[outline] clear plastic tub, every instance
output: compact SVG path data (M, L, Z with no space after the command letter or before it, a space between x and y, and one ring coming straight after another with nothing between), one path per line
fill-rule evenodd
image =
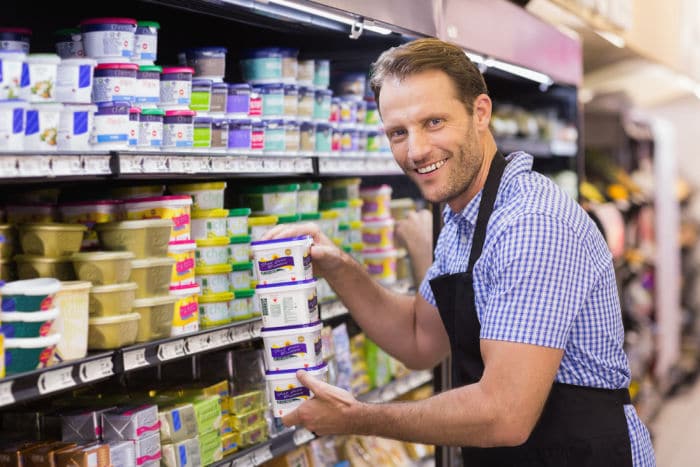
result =
M260 301L262 314L263 326L267 328L307 324L318 321L319 317L318 308L317 283L314 279L292 283L285 283L265 285L258 285L255 290Z
M145 342L170 336L173 322L175 304L178 298L168 295L134 300L133 311L139 314L141 318L138 322L138 329L136 338L136 342Z
M189 286L195 283L195 260L196 242L189 240L183 240L168 243L168 256L176 261L172 269L171 278L171 286Z
M138 287L136 295L137 299L164 295L168 295L172 274L176 261L170 257L160 258L155 258L136 259L131 262L132 267L131 272L130 281L137 283Z
M253 254L255 275L259 284L264 285L285 282L294 282L306 280L313 278L310 250L313 241L310 236L301 236L297 237L251 242L251 249Z
M227 237L227 219L229 211L225 209L218 209L196 210L192 209L192 218L191 237L195 240L209 239L219 237Z
M193 198L192 210L202 210L223 209L224 205L224 192L227 185L223 180L216 182L209 182L186 184L169 185L168 189L172 194L179 195L189 195Z
M321 336L322 323L317 322L304 325L282 327L278 328L262 328L261 333L265 349L264 356L266 370L274 371L289 369L304 369L317 366L323 363Z
M138 330L138 323L141 318L140 313L131 313L123 315L106 317L95 317L89 319L88 344L88 348L96 350L105 349L117 349L135 343Z
M134 301L136 297L136 292L138 287L136 283L125 283L91 287L89 298L89 312L92 317L102 317L117 316L131 313Z

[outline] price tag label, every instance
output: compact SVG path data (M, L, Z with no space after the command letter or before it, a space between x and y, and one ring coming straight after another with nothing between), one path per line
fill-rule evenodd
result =
M260 320L261 321L256 321L251 323L250 326L249 334L251 339L261 338L262 321Z
M253 458L253 454L251 452L251 454L235 459L232 463L232 467L252 467L256 465L254 462Z
M5 177L11 177L17 175L17 159L11 156L9 157L0 157L0 176Z
M272 459L273 457L270 446L268 445L257 449L251 453L251 457L254 465L259 465Z
M232 343L231 329L223 329L225 330L220 330L210 333L210 348L220 347L228 345Z
M247 341L250 339L250 331L248 325L241 325L236 327L230 328L230 343L235 343Z
M192 354L201 352L213 347L212 344L211 334L209 332L208 334L198 335L192 336L187 338L185 342L185 350L187 354Z
M168 171L168 156L149 156L144 158L143 168L145 173L157 173L165 171Z
M37 383L37 388L40 394L46 394L72 387L76 384L72 376L73 367L71 366L70 366L56 370L48 371L41 374Z
M12 392L12 386L15 381L9 381L4 383L0 384L0 406L12 404L15 402L15 399Z
M172 156L169 163L171 173L187 173L189 166L187 159L184 157Z
M165 361L180 357L185 356L184 339L180 339L175 341L166 343L159 345L157 354L159 361Z
M314 439L315 437L309 430L302 428L295 430L293 437L294 442L296 446L299 446L307 443Z
M199 173L211 173L211 164L209 156L199 156L194 158L192 164L194 172Z
M41 176L50 174L50 170L48 162L49 158L42 156L26 156L18 159L19 176Z
M111 174L110 163L110 156L85 156L82 158L84 169L83 167L82 173L86 175L99 174ZM120 162L120 170L124 164Z
M215 173L219 173L228 172L233 168L234 158L227 156L219 156L211 158L211 171Z
M64 155L62 156L53 156L51 165L52 167L52 171L54 175L69 175L73 174L80 173L81 169L80 164L80 156L70 156Z
M294 159L280 159L279 162L279 168L281 172L294 172L295 170L294 163Z
M128 351L123 353L123 360L124 370L127 371L149 365L145 355L146 348L136 349L137 350Z
M297 172L304 173L308 173L313 172L313 163L311 159L298 159L295 163L295 171Z
M100 359L82 363L79 368L79 372L80 380L85 383L110 376L114 374L113 367L113 362L111 357L106 357Z

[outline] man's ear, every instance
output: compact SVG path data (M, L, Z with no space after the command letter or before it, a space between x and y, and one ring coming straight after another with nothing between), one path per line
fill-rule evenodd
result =
M491 121L492 104L491 100L487 94L481 94L475 98L473 108L474 110L473 117L479 131L484 131L489 129L490 119Z

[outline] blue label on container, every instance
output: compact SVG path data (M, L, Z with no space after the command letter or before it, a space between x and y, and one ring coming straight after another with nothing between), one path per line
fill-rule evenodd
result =
M245 130L229 129L228 147L236 149L251 149L251 133L250 129Z
M2 297L2 303L1 301L2 311L15 311L16 309L16 302L14 298L12 297Z
M177 103L180 104L185 104L189 105L190 103L190 98L185 97L181 97L177 99Z
M4 60L0 59L0 82L4 81L3 80L3 61Z
M193 143L192 141L177 141L175 144L176 147L192 147Z
M78 88L85 88L90 86L92 77L92 65L80 65L78 69Z
M173 427L175 431L179 431L181 428L181 421L180 414L179 410L175 410L172 412L173 426Z
M110 134L98 135L96 139L98 143L115 142L123 142L127 141L127 134L123 133L125 134Z
M30 85L29 68L27 63L23 61L22 65L21 78L20 87L26 87Z
M276 361L281 360L285 360L291 358L297 357L297 354L307 354L307 346L303 342L298 344L293 344L278 348L271 348L270 350L272 358Z
M23 129L24 117L24 112L22 108L13 109L13 117L12 132L15 134L22 133Z
M31 135L35 134L39 132L39 114L37 110L28 110L26 116L25 135Z
M155 61L156 57L156 55L155 53L147 52L141 52L140 55L142 60L150 60Z
M249 94L235 95L229 94L227 98L227 103L226 112L231 113L235 113L248 114L249 108Z
M186 446L184 445L180 445L179 447L180 465L182 466L186 466L187 464L187 457Z
M310 397L310 390L304 386L285 390L274 390L274 396L275 400L278 404L283 403L292 402L296 400L305 399Z
M13 324L11 323L5 323L1 325L0 326L0 333L1 333L7 338L14 338L15 334L15 328Z
M160 139L151 139L150 142L150 146L155 147L161 147L162 143L162 140Z
M84 134L88 132L88 121L89 113L90 112L86 111L73 112L73 135L79 135Z

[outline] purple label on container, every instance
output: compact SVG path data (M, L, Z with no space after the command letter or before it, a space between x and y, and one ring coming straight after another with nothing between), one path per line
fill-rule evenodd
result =
M367 264L367 269L370 275L379 275L383 273L384 269L383 265L381 264Z
M89 111L77 111L73 113L73 134L76 135L84 134L88 132L88 119Z
M277 272L278 270L291 269L294 267L294 258L290 256L286 256L284 257L276 258L269 261L259 261L258 264L261 274L271 274Z
M382 238L381 234L380 234L363 233L362 236L363 242L369 244L376 244L381 243Z
M89 87L91 83L92 73L92 65L80 65L78 72L78 88L84 88Z
M272 358L276 361L280 360L284 360L288 359L293 358L298 354L307 354L307 347L305 343L299 343L285 346L280 348L270 348Z
M226 112L231 113L235 113L248 114L249 108L249 94L239 95L233 95L229 94L227 97L227 101Z
M376 213L378 210L378 204L377 202L365 201L363 205L362 204L362 209L363 213Z
M13 109L13 120L12 131L14 134L21 133L23 130L24 112L22 108ZM1 76L0 79L1 81Z
M314 313L317 307L318 302L316 293L314 294L312 298L307 300L307 302L308 310L310 314Z
M310 397L310 390L304 386L285 390L275 390L274 395L275 401L279 402L291 402L300 398L305 397Z
M39 114L37 110L28 110L26 116L25 135L31 135L35 134L39 132Z
M317 356L321 355L322 351L322 342L320 338L314 343L314 349L316 356Z

